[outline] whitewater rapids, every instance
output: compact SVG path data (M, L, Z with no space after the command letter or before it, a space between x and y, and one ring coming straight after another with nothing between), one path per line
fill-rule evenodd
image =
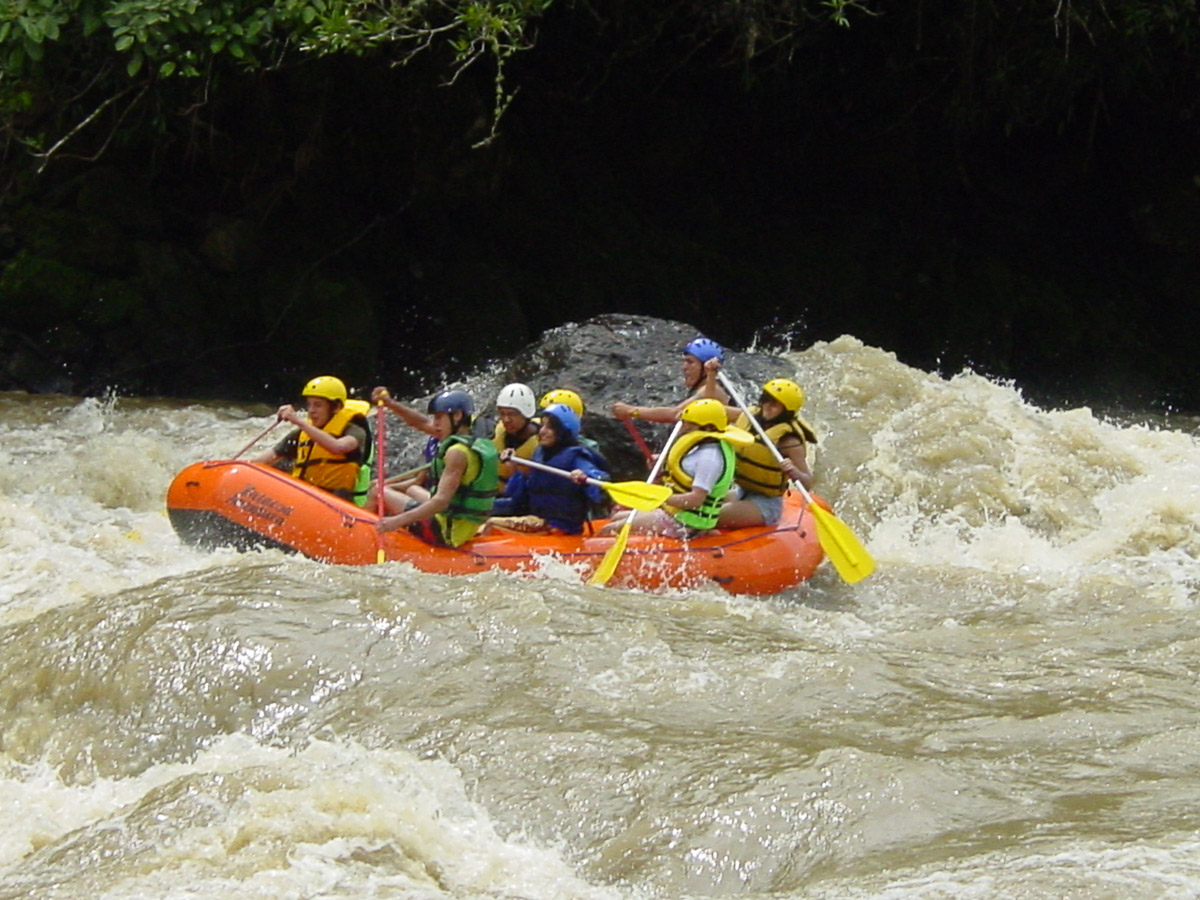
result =
M1188 898L1200 895L1200 646L1195 618L1200 573L1200 452L1196 422L1037 408L1014 387L966 373L949 379L908 367L849 336L789 356L810 399L804 414L819 429L818 488L879 561L875 576L849 587L828 567L792 593L764 599L731 598L718 589L668 596L586 587L572 570L548 564L536 579L490 574L444 579L398 565L343 569L277 553L202 552L180 544L162 511L166 484L187 462L229 456L270 423L268 406L0 394L0 898L519 898L527 900L1042 898Z

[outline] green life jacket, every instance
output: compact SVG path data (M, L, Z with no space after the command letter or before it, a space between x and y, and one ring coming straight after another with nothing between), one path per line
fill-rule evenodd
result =
M375 474L373 467L374 457L374 443L369 440L365 459L359 468L353 490L352 501L361 508L365 505L369 488ZM368 431L368 439L371 437Z
M461 444L467 452L476 454L478 461L478 472L469 480L464 477L444 514L446 522L452 524L455 519L464 519L475 522L484 522L490 514L499 483L499 465L498 454L491 440L468 435L454 434L442 441L430 465L430 485L435 488L445 468L445 454L455 444Z

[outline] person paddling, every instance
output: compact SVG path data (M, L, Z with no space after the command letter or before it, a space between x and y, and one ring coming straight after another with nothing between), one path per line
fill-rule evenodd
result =
M428 410L440 441L426 474L431 489L415 483L403 491L390 487L384 489L384 506L391 515L382 517L377 524L378 531L385 532L407 527L427 542L457 548L474 537L491 512L498 485L498 458L491 440L471 435L474 402L466 392L449 389L431 399Z
M534 392L526 384L512 383L501 389L497 396L496 407L499 420L496 424L492 440L498 454L507 449L513 450L516 458L531 459L538 446L539 423L535 417L537 407ZM517 469L512 461L501 462L499 470L500 488L502 492Z
M659 509L617 515L600 533L607 534L617 530L629 515L633 516L631 531L660 534L684 539L693 537L717 527L721 505L733 482L736 469L735 447L753 444L753 437L740 429L729 427L725 408L717 399L703 398L688 403L678 416L682 426L677 437L668 448L665 462L666 482L675 492Z
M579 442L580 420L574 411L564 403L553 403L542 410L539 434L539 445L532 457L533 462L571 473L569 478L547 472L540 468L520 468L509 481L505 494L496 500L487 528L528 533L580 534L591 506L606 503L607 497L602 487L586 481L608 481L607 464L599 454ZM507 450L500 457L512 459L515 451Z
M371 403L376 404L381 403L395 414L407 425L430 436L423 448L423 457L426 462L431 460L436 451L439 441L432 417L416 409L394 399L386 387L378 386L373 389L371 396Z
M602 455L597 441L586 436L582 432L582 423L585 411L585 406L581 396L576 391L566 388L555 388L546 392L540 399L538 403L538 408L544 410L552 404L560 403L566 405L574 412L580 423L580 433L577 438L579 443Z
M277 409L277 418L296 427L272 448L255 458L255 463L274 464L286 459L292 462L291 476L363 506L369 482L372 443L366 416L371 407L364 401L349 399L345 385L338 377L325 375L313 378L303 388L307 417L302 417L292 405L283 405Z
M725 529L778 524L782 515L784 495L793 479L811 491L814 482L807 463L807 445L816 441L815 430L798 414L805 401L803 389L791 380L776 377L763 384L758 404L748 409L783 458L779 461L764 442L763 435L753 427L745 411L734 405L725 406L727 415L735 420L735 426L751 434L755 440L752 444L737 449L735 482L720 512L719 527ZM705 366L709 376L705 387L716 384L716 374L720 369L720 362L711 359Z
M682 410L690 401L705 396L715 397L723 404L729 404L732 400L719 385L713 384L706 393L701 393L705 387L706 373L704 366L708 360L715 359L724 363L724 349L715 341L702 336L694 339L682 348L682 362L681 371L687 395L680 403L672 406L638 406L619 401L612 405L611 412L615 417L639 419L659 423L674 423Z

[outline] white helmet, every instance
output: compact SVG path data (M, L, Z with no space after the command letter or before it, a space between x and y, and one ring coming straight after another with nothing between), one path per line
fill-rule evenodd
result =
M537 411L536 398L531 388L524 384L518 383L513 383L502 388L497 397L496 406L515 409L526 419L532 418Z

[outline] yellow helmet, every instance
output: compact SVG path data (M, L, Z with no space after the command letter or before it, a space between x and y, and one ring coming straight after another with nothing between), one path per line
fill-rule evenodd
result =
M343 382L337 377L325 375L316 377L309 381L302 390L302 397L318 397L333 401L345 401L347 397L347 391Z
M787 411L795 413L802 407L805 401L804 391L795 382L782 378L776 378L763 385L762 392L782 404Z
M556 403L564 404L574 411L576 415L582 418L584 411L584 405L580 395L571 390L559 388L550 390L541 397L538 406L542 409Z
M728 426L728 419L724 405L714 398L703 398L688 403L680 413L680 421L690 422L702 427L710 426L719 431L724 431Z

